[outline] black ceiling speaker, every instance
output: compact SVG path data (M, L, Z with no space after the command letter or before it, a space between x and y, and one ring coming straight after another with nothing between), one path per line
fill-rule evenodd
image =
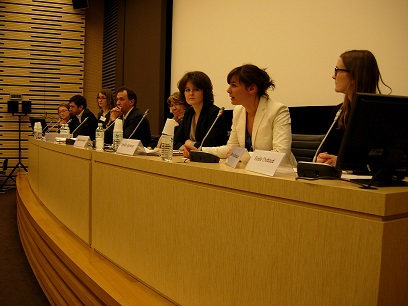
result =
M88 8L88 0L72 0L73 8L76 9L83 9Z

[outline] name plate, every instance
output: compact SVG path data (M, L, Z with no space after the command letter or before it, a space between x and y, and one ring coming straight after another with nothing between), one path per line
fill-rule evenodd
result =
M73 145L75 147L85 148L90 140L90 137L88 136L78 135Z
M61 135L58 133L45 133L45 141L48 142L54 143L57 140L55 139Z
M116 152L116 153L133 156L134 155L142 154L146 154L146 151L141 141L140 140L130 139L122 139Z
M275 176L274 175L277 169L284 157L286 153L274 152L272 151L256 150L252 155L245 169L251 171L271 176Z
M231 167L236 169L237 165L241 159L242 155L248 150L246 148L238 147L233 147L232 151L231 152L226 161L226 164Z

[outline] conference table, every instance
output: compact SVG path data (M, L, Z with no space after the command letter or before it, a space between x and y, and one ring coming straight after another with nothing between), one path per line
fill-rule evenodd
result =
M86 304L86 296L97 295L102 304L169 305L408 305L408 187L386 187L371 191L341 180L299 180L291 169L280 167L273 177L248 171L241 162L236 168L229 167L224 160L214 164L188 162L178 155L170 163L162 161L160 157L142 155L130 156L29 139L29 173L18 177L19 222L22 239L33 231L39 232L43 242L39 245L23 243L31 265L49 299L54 300L58 290L61 301L66 296L75 297ZM54 272L53 279L76 278L62 290L59 286L50 287L47 271L40 273L37 256L42 256L55 265L72 267L63 273ZM119 293L122 286L128 286L126 291L138 292L135 283L141 288L140 294L148 294L152 297L136 303L137 294ZM79 292L81 277L89 280L86 295ZM109 267L104 269L92 268L92 256ZM69 239L76 252L72 252L64 239ZM53 259L46 256L52 248ZM81 259L80 252L89 252ZM117 273L113 282L111 273ZM24 226L28 219L31 227Z

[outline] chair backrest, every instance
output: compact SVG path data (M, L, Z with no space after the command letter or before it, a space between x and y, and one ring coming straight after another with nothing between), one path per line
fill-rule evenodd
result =
M297 134L292 134L292 145L291 149L293 154L298 162L303 161L311 162L312 161L317 149L319 146L325 135L319 135Z

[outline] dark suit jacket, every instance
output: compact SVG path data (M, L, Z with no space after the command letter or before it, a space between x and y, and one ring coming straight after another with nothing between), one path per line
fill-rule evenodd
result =
M195 135L196 141L195 147L200 147L202 141L208 131L219 113L219 108L213 104L202 109L197 123ZM223 116L220 116L204 143L204 146L209 147L225 145L228 139L228 132L230 128L227 118ZM190 139L190 133L191 125L195 112L193 107L190 107L185 113L182 122L177 130L174 140L174 149L177 149L184 144L187 139Z
M90 140L95 140L95 133L98 123L98 121L95 116L89 109L85 109L83 112L81 119L84 123L77 129L73 135L74 138L78 136L79 135L90 136ZM76 123L75 129L80 125L79 120ZM83 121L87 118L88 118L86 122Z
M130 112L127 117L123 124L123 138L128 138L132 133L142 118L144 113L141 112L139 108L134 107ZM136 131L131 138L141 140L141 141L145 147L149 146L151 139L150 125L148 119L145 117L141 123ZM105 143L112 144L113 134L114 123L109 128L105 130ZM123 120L123 116L119 117Z

